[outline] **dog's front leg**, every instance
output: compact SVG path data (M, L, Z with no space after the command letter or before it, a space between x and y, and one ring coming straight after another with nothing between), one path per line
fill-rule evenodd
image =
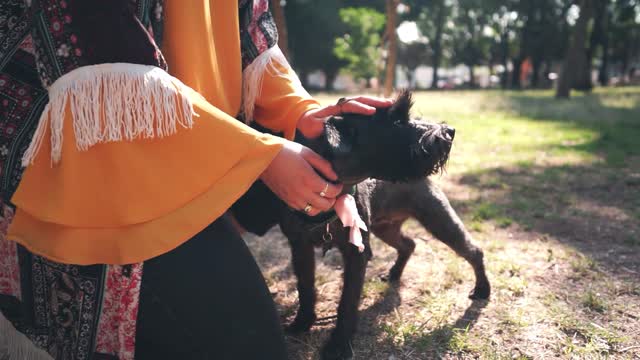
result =
M294 334L308 331L316 320L315 307L316 300L315 283L315 257L313 244L309 241L305 239L292 239L290 244L292 255L292 263L294 272L297 278L297 287L299 298L299 308L296 316L294 320L286 329L287 332Z
M361 296L365 278L366 266L370 256L368 233L363 234L366 252L360 253L356 247L351 244L346 242L342 243L339 247L343 257L344 267L343 289L338 311L337 324L328 341L323 348L322 355L323 360L353 359L352 340L357 328L358 314L358 308Z

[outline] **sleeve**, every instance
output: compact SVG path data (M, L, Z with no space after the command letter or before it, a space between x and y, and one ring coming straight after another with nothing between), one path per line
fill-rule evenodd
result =
M243 75L243 114L246 119L255 121L263 127L277 133L283 133L287 139L293 139L298 121L302 114L311 109L319 107L319 105L305 90L277 44L278 40L277 26L269 9L269 0L245 0L239 2L239 19Z
M316 100L312 98L302 86L295 72L288 66L285 67L274 62L274 66L278 68L277 71L272 71L266 70L263 78L261 91L256 99L254 117L256 122L262 126L278 133L284 133L284 137L290 140L294 139L297 123L303 114L309 110L317 108L321 105Z
M49 37L36 36L38 32L29 33L33 26L29 23L20 34L25 39L33 37L35 45L28 51L16 51L19 41L6 58L0 47L0 111L0 154L3 196L14 203L18 210L7 233L10 239L21 243L33 252L57 261L81 264L103 263L124 264L138 262L171 250L200 231L225 212L249 187L269 165L282 147L285 140L257 132L208 102L160 68L135 64L97 64L91 66L70 62L71 54L82 59L83 49L73 46L73 39L84 33L72 33L73 27L63 27L53 46L41 46ZM33 160L23 173L20 160L27 149L33 149ZM62 68L43 63L43 51L47 52ZM11 183L12 196L5 189L7 176L21 178ZM40 83L55 83L47 92ZM52 16L56 14L40 12L40 16ZM129 119L120 126L119 119ZM1 1L0 10L8 3Z

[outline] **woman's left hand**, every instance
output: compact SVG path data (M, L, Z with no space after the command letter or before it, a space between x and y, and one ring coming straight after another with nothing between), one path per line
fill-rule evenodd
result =
M301 117L298 122L297 128L306 138L315 138L321 135L324 130L324 123L329 116L338 115L345 113L354 113L366 115L373 115L377 108L383 108L391 106L394 100L368 96L359 96L357 97L349 98L334 105L330 105L307 111Z

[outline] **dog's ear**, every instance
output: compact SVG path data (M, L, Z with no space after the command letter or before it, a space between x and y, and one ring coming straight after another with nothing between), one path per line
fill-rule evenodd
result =
M410 91L404 88L399 94L396 99L394 103L390 108L388 114L389 119L394 121L407 122L410 120L410 111L413 104L412 95Z
M329 150L332 155L336 155L342 153L347 153L351 151L353 141L354 131L351 125L340 116L332 116L325 124L325 128L326 140Z

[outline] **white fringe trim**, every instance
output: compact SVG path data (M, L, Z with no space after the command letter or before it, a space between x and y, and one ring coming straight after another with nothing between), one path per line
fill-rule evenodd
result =
M266 71L269 71L271 75L284 77L290 79L299 92L310 97L304 88L279 47L276 45L261 53L243 72L242 114L247 124L253 121L256 100L260 95L262 90L263 78ZM275 65L278 64L289 72L284 72Z
M23 334L17 331L9 321L0 313L0 359L13 360L53 360L53 358L43 350L38 348Z
M61 157L65 108L69 103L77 148L82 152L99 143L168 136L176 133L178 124L185 128L193 128L193 116L197 116L193 109L193 104L185 91L188 87L158 67L125 63L113 63L80 67L66 74L55 81L49 89L49 101L43 112L31 143L22 160L23 167L32 164L42 144L48 125L51 130L51 164L57 163Z

